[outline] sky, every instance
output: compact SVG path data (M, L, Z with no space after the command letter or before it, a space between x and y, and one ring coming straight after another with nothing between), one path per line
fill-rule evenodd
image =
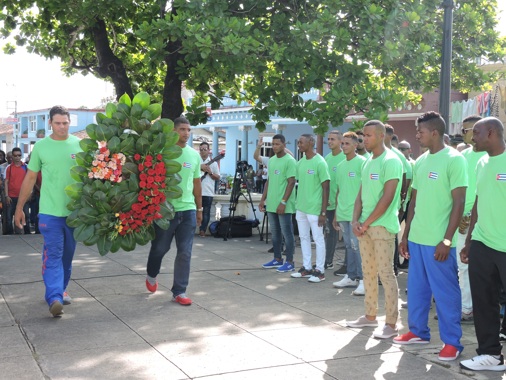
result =
M82 106L89 108L99 107L102 98L113 96L113 85L103 80L99 80L92 75L84 76L77 74L69 78L62 74L60 68L61 64L59 60L47 60L34 54L30 54L20 48L14 55L5 55L0 50L0 117L5 117L13 113L15 102L17 102L17 112L47 108L59 104L71 108L78 108ZM498 29L502 35L506 37L506 1L498 0L499 15Z

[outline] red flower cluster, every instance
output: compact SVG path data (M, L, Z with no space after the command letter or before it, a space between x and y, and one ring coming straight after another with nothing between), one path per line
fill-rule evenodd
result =
M118 233L121 235L140 231L142 227L148 227L156 220L162 218L160 211L160 205L167 199L162 189L166 188L165 179L166 169L163 161L163 157L160 153L155 157L148 155L144 158L139 154L134 154L134 162L138 164L139 176L139 185L140 189L137 202L133 204L130 211L119 214L119 224Z

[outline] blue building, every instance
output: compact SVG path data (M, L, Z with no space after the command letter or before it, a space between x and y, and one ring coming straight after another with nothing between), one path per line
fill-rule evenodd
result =
M50 108L45 109L20 112L17 113L18 122L14 125L13 134L13 146L20 147L25 158L31 153L34 144L39 140L52 133L49 123L49 114ZM84 130L88 124L96 123L95 115L99 112L103 112L103 109L75 109L69 108L70 118L70 126L69 133L75 133Z

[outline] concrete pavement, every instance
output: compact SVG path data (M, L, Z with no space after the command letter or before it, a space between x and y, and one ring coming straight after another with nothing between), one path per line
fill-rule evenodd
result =
M439 362L437 354L442 345L438 335L437 321L432 318L436 308L431 309L430 321L432 340L429 345L400 347L392 344L391 339L382 341L372 338L372 328L354 329L345 327L345 320L356 318L364 313L363 297L351 296L352 289L337 290L331 286L338 278L328 269L326 281L317 285L260 267L272 257L266 251L270 247L256 237L227 240L195 237L190 285L187 293L195 303L187 308L171 302L173 250L165 256L156 294L148 293L144 284L148 247L140 247L134 252L121 252L101 257L94 247L78 246L74 262L73 277L68 290L73 299L62 318L52 318L45 303L40 271L40 254L42 239L40 235L0 236L0 379L302 379L506 379L504 373L462 371L457 362ZM475 355L476 341L473 325L463 325L465 350L460 358L469 358ZM406 272L399 275L400 296L405 300ZM399 324L407 324L407 311L401 310ZM299 267L302 255L298 246L295 257ZM380 289L380 317L383 316L383 296Z

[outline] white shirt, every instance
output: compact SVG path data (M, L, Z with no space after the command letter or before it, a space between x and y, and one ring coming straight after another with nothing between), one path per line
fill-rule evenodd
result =
M202 196L214 196L215 192L215 180L211 178L210 174L207 174L205 178L202 181ZM220 175L218 164L215 162L210 165L211 170L213 174ZM210 158L205 159L207 160L202 160L202 157L201 159L201 163L205 164L211 160ZM205 172L201 171L201 177L203 176Z

